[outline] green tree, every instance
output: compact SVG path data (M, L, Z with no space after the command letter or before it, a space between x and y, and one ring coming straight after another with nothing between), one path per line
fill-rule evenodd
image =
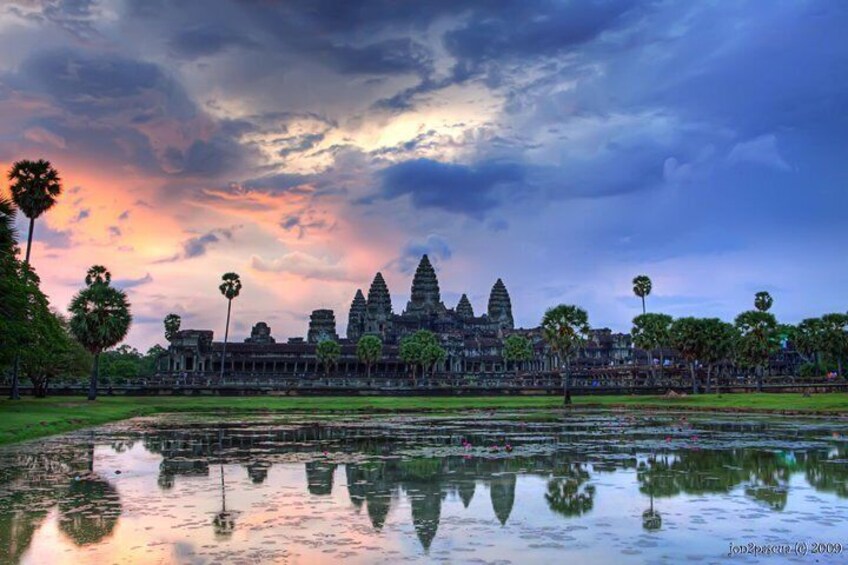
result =
M123 291L110 286L111 275L103 267L95 266L88 270L86 280L91 282L86 287L75 295L71 302L69 309L71 313L70 330L75 339L95 357L89 387L88 400L96 400L100 356L104 350L110 348L124 339L128 332L132 321L129 302L126 295Z
M104 352L101 357L100 376L100 382L106 381L114 384L121 384L130 379L134 379L140 376L143 356L137 349L126 344L124 344L113 350Z
M165 331L165 337L168 342L172 341L181 327L181 317L174 313L169 313L164 319L163 323Z
M22 374L30 380L33 386L34 397L41 398L46 396L50 381L62 376L77 377L89 371L91 367L91 357L69 334L67 320L59 314L50 310L46 297L40 294L33 305L32 314L27 325L31 335L26 346L21 351L20 365Z
M435 374L436 368L445 361L447 355L445 350L437 343L424 343L421 349L421 354L422 376L429 368L431 375Z
M532 345L529 339L523 336L517 334L513 334L506 338L503 345L503 357L505 362L514 364L515 371L517 376L521 364L528 361L532 360L534 354Z
M734 326L717 318L701 319L701 326L703 335L704 345L700 360L706 365L706 392L710 393L711 389L713 370L719 364L728 361L739 338L739 334Z
M631 333L632 339L635 346L648 352L652 377L654 373L653 360L653 350L659 350L660 371L663 372L664 355L663 350L669 346L670 340L670 332L673 321L672 317L665 314L652 313L640 315L634 318Z
M735 321L735 325L739 333L738 347L737 354L744 365L755 370L757 377L757 390L762 390L763 373L769 361L769 357L779 349L777 334L778 324L773 314L759 310L745 311L738 315Z
M360 361L366 365L367 376L370 377L371 373L371 368L373 364L378 362L382 357L383 344L379 337L372 335L367 335L360 338L357 344L357 355Z
M673 348L677 350L687 363L690 369L693 390L693 394L698 394L698 384L696 368L697 361L704 358L706 354L707 342L704 320L692 317L684 317L674 321L671 328L671 343Z
M647 275L639 275L633 279L632 283L633 285L633 291L636 296L641 298L643 309L643 314L646 314L646 297L652 292L652 281Z
M754 305L756 310L762 312L766 312L772 307L773 303L773 299L770 294L766 291L760 291L755 294Z
M338 343L332 340L328 339L318 343L316 350L317 359L324 365L325 371L325 376L329 376L330 367L336 364L341 354L341 349Z
M52 207L55 203L62 190L61 180L57 172L47 160L32 161L22 160L14 163L8 175L12 199L20 210L30 221L25 258L24 263L30 264L31 246L35 220Z
M420 362L421 358L422 344L416 340L415 340L413 336L406 336L401 341L399 347L399 356L401 360L411 368L413 378L415 377L417 370L417 366Z
M580 349L588 337L590 331L587 312L577 306L561 304L547 310L544 315L541 324L544 339L560 361L560 365L564 365L565 373L563 381L564 404L571 404L569 389L571 366L571 359Z
M824 339L824 322L819 318L808 318L801 321L795 329L794 338L794 344L796 349L804 356L808 359L812 359L813 363L817 369L821 367L823 362L822 355L825 348Z
M822 329L822 343L823 349L830 360L836 363L838 376L843 376L843 362L848 354L848 315L839 313L826 314L821 317Z
M158 362L161 356L168 351L159 344L154 345L148 349L147 353L142 357L139 375L145 377L154 375L158 370Z
M440 346L437 336L432 332L428 330L418 330L416 333L401 340L399 351L400 358L407 364L412 366L413 370L413 378L416 373L416 364L422 368L422 377L427 370L446 358L446 353Z
M232 299L238 297L242 288L242 284L239 275L233 272L229 272L222 275L222 282L219 286L219 290L224 297L228 300L227 315L225 329L225 335L222 352L221 363L221 371L220 376L223 380L225 370L226 360L226 352L231 311Z

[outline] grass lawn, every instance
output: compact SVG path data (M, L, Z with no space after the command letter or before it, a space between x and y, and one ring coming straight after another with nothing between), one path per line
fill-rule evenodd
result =
M562 398L557 396L427 397L212 397L169 396L165 397L104 397L92 403L78 397L53 397L45 399L26 399L19 401L0 400L0 444L6 444L133 417L169 412L200 412L223 411L232 414L258 412L379 412L432 410L452 412L477 409L548 409L562 407ZM657 396L574 396L574 404L579 406L723 410L734 411L786 411L802 413L848 414L848 393L824 393L805 398L801 394L750 393L746 394L703 395L668 398Z

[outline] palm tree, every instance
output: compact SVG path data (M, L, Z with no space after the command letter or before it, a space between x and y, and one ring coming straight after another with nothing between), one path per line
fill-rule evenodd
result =
M763 373L768 364L770 355L778 351L777 332L778 325L774 316L770 313L760 310L754 310L740 313L735 320L735 325L740 334L738 345L738 353L743 362L749 367L753 367L757 375L757 390L762 391Z
M174 313L169 313L164 319L165 337L168 342L172 341L176 335L180 328L181 324L181 317Z
M223 381L226 362L226 348L228 340L228 333L231 314L231 308L232 300L239 296L242 285L239 275L233 272L229 272L222 275L222 282L219 286L220 293L228 300L227 316L225 330L225 337L223 345L221 361L221 369L220 376Z
M357 345L357 355L360 361L366 365L367 375L370 379L371 369L372 365L380 360L382 353L383 344L379 337L372 335L366 335L361 338Z
M632 340L635 346L646 351L649 355L650 375L652 381L654 376L653 355L654 350L659 350L660 372L662 377L664 358L663 350L668 347L670 340L670 331L674 318L665 314L653 313L640 315L633 319L633 327L631 331Z
M639 275L633 279L632 283L633 285L633 291L636 296L642 298L643 314L646 314L646 309L645 298L651 293L652 287L652 281L647 275Z
M14 163L8 175L12 199L25 216L30 219L30 223L24 263L29 264L35 220L54 205L57 197L62 193L61 180L57 172L48 161L41 159L37 161L22 160Z
M756 309L761 312L766 312L770 309L773 304L773 299L770 294L766 291L760 291L755 294L755 298L754 303Z
M329 375L330 366L336 364L341 354L341 349L339 344L331 339L327 339L318 343L316 350L316 358L324 365L325 371L325 376L328 377Z
M705 355L707 336L705 329L705 320L692 317L684 317L674 321L671 327L670 333L672 345L688 363L691 375L693 394L698 394L698 386L696 365Z
M577 306L561 304L546 311L541 323L544 338L559 359L565 366L565 375L563 382L564 404L571 404L570 394L568 390L570 377L570 364L571 358L588 337L590 331L587 312Z
M115 345L124 339L128 332L132 321L129 302L124 291L111 287L109 283L111 276L107 270L100 266L93 266L88 272L86 278L87 286L74 296L69 307L71 314L70 331L80 344L95 357L90 381L88 399L95 401L97 393L97 382L99 374L99 355L106 349Z

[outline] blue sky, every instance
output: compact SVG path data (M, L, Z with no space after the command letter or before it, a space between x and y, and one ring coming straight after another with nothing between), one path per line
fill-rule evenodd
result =
M754 291L769 290L775 297L774 311L783 322L846 309L848 173L848 4L837 2L432 1L428 2L40 1L12 1L0 6L0 163L41 156L52 160L64 175L66 195L37 226L34 262L55 304L64 308L92 261L106 264L129 291L137 320L129 340L143 348L162 339L161 319L171 310L184 316L184 326L223 330L223 302L216 289L221 272L236 270L246 282L236 310L236 338L262 318L278 338L304 334L310 309L333 307L342 327L354 293L383 271L398 311L405 305L417 255L431 253L449 307L466 291L477 312L483 310L491 284L501 276L511 293L517 324L535 326L546 307L563 301L587 308L592 324L626 331L640 307L629 282L638 273L655 279L648 307L672 314L731 317L752 305Z

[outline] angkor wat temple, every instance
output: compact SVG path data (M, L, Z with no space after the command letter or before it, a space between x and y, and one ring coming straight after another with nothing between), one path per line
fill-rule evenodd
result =
M515 328L511 300L505 284L500 278L492 286L485 313L477 317L468 296L464 293L454 308L447 307L442 300L437 275L428 257L424 254L413 277L410 300L401 314L394 313L389 289L381 273L375 275L366 298L361 289L356 290L349 312L346 338L340 338L336 329L336 317L333 310L319 308L311 313L306 337L289 338L286 343L277 343L266 322L257 322L243 343L227 343L225 372L229 374L290 375L308 376L323 373L324 368L316 357L316 344L326 339L336 340L341 345L341 356L335 369L338 374L349 375L364 374L365 368L356 356L356 344L363 335L378 335L384 343L382 359L371 369L374 375L401 375L409 372L398 356L398 346L403 338L421 329L430 330L436 334L447 354L445 361L434 372L453 374L495 374L519 371L542 372L554 370L556 365L538 327L529 329ZM221 371L222 342L214 341L211 330L182 330L175 335L166 354L160 361L160 373L217 373ZM582 351L578 363L587 366L630 364L634 358L628 334L614 334L608 329L596 329ZM533 345L535 358L516 367L503 359L503 340L511 334L525 335Z

